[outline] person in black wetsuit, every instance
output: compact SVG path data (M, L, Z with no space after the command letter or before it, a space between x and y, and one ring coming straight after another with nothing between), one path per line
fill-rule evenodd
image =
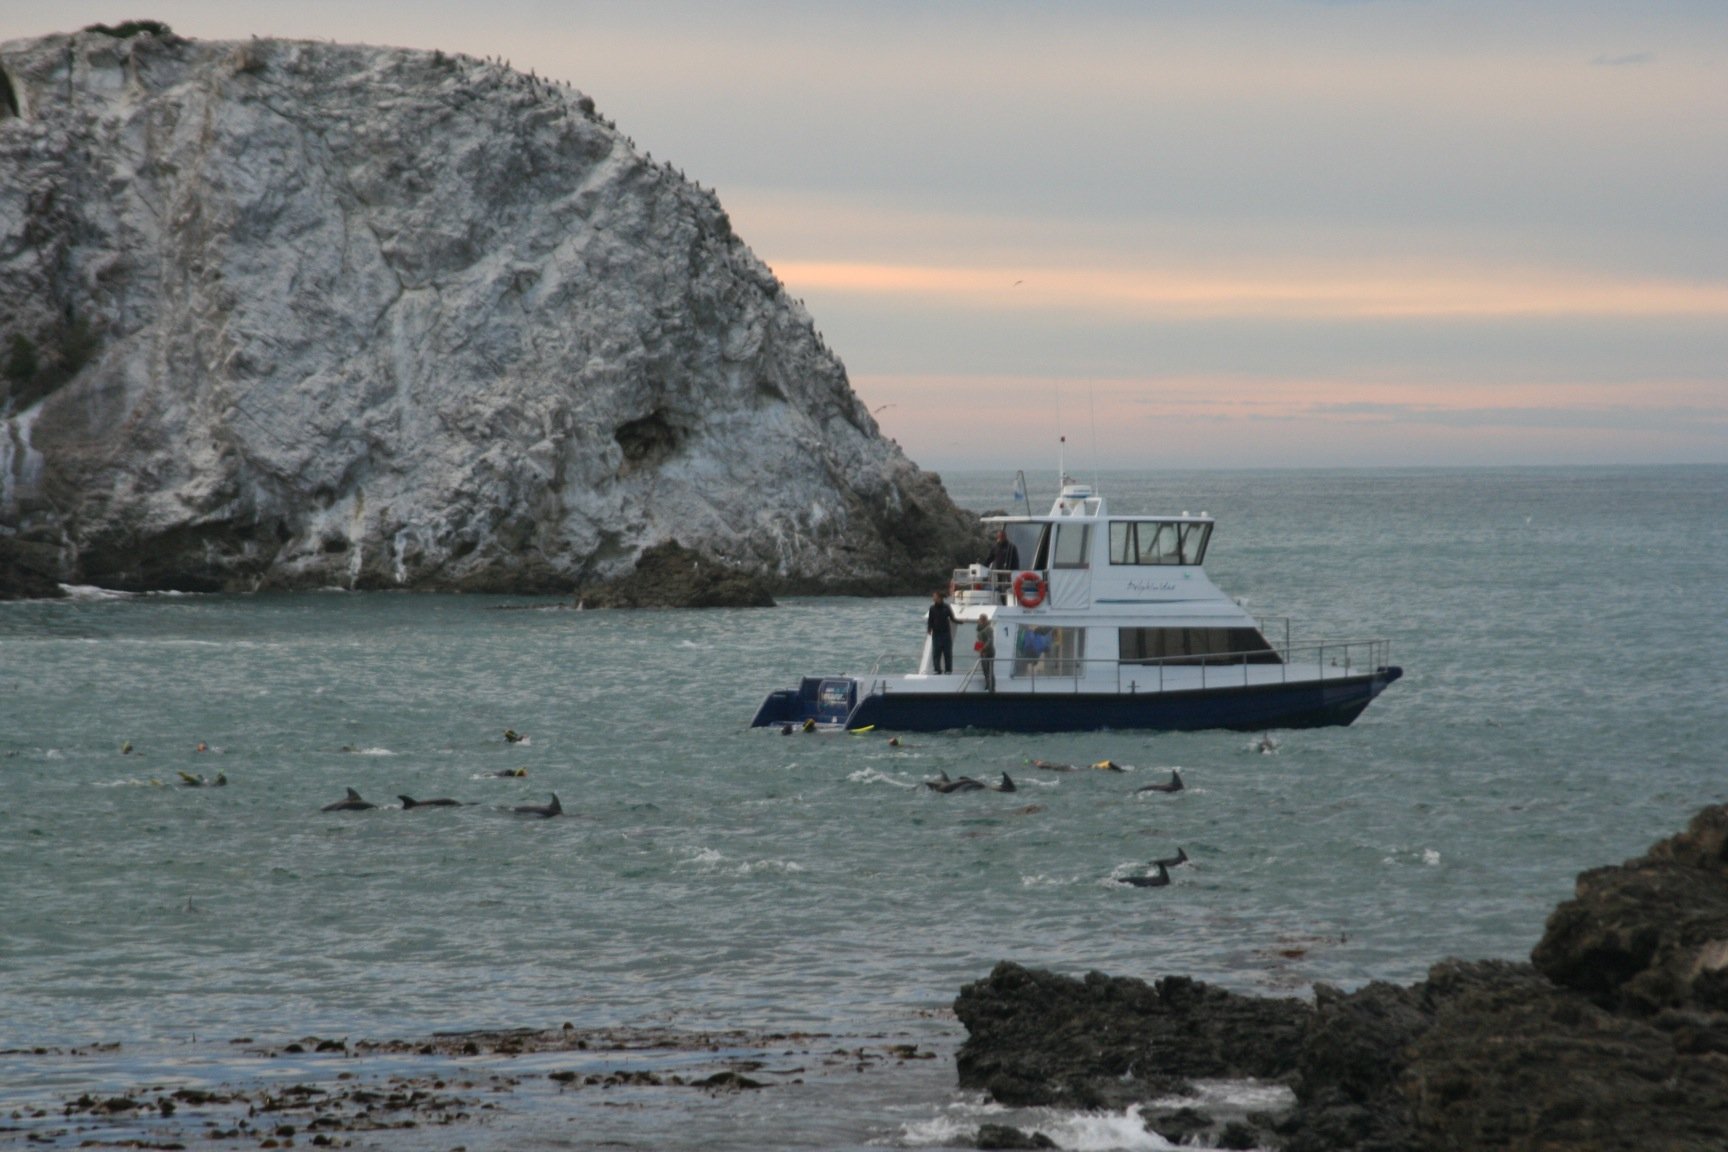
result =
M927 633L932 639L933 673L940 674L952 672L952 654L953 626L957 618L945 600L945 592L938 590L932 593L932 603L927 615Z

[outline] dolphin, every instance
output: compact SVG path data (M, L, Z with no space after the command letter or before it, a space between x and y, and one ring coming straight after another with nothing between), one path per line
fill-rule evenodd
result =
M1178 768L1172 768L1170 782L1150 784L1136 789L1136 793L1152 792L1171 793L1182 791L1185 786Z
M1179 847L1176 856L1161 858L1152 862L1156 866L1168 868L1178 866L1185 863L1189 860L1183 848Z
M365 801L355 789L347 787L345 799L323 806L322 811L355 811L376 808L375 804Z
M512 808L512 812L523 815L547 818L564 815L560 800L555 793L549 793L551 800L550 804L544 805L519 805Z
M1156 861L1152 863L1158 870L1157 876L1132 876L1118 878L1117 883L1141 888L1169 886L1170 878L1166 865L1160 861Z
M963 776L957 779L950 779L944 770L940 772L938 781L925 781L925 786L931 790L944 794L948 794L986 789L986 785L968 776Z
M418 801L409 796L400 794L398 798L402 801L403 810L409 810L419 807L442 807L463 806L463 802L449 798L440 798Z
M1018 788L1012 780L1010 776L1004 771L1001 775L1001 783L994 785L984 785L990 790L997 792L1006 793L1017 792Z

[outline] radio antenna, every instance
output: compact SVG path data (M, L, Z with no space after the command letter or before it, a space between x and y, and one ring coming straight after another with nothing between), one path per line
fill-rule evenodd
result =
M1066 485L1068 479L1065 469L1065 435L1062 430L1061 390L1060 381L1054 382L1056 425L1059 435L1058 466L1058 492Z
M1095 405L1095 382L1089 379L1088 384L1088 396L1091 427L1094 474L1094 492L1102 494Z

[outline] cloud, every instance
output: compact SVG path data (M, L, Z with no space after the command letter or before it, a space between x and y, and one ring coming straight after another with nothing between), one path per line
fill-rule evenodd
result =
M913 458L931 467L1004 467L1033 454L1064 452L1073 467L1196 467L1609 462L1642 463L1728 462L1728 392L1721 381L1651 381L1629 400L1625 389L1592 383L1504 385L1498 382L1422 382L1230 376L1077 379L1052 376L860 376L854 384L878 413L885 433L899 439Z
M1310 416L1320 419L1368 420L1392 423L1425 424L1458 429L1498 428L1563 430L1572 429L1636 430L1665 432L1688 426L1695 432L1707 431L1728 432L1728 409L1621 405L1586 408L1546 407L1486 407L1444 408L1432 405L1355 402L1346 404L1324 404L1312 406Z
M1645 51L1620 55L1599 55L1590 61L1591 66L1606 67L1622 67L1642 65L1652 63L1656 58L1654 53Z
M1400 265L1357 269L1323 265L1304 270L1263 273L1202 268L1127 270L1094 266L949 266L795 260L775 262L775 271L794 293L822 292L934 302L958 308L1127 314L1155 317L1253 317L1319 319L1404 318L1471 318L1728 316L1728 281L1690 281L1512 268L1482 267L1425 271Z

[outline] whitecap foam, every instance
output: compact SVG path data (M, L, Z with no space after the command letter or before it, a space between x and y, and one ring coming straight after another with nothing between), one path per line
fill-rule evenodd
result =
M1138 1106L1131 1106L1121 1112L1074 1112L1035 1108L1016 1113L999 1105L966 1103L950 1106L945 1112L925 1120L904 1122L894 1142L899 1147L948 1147L969 1145L982 1123L1008 1124L1025 1132L1041 1132L1062 1149L1077 1152L1117 1152L1121 1150L1159 1152L1177 1147L1146 1128Z
M747 875L757 872L774 872L784 874L790 874L801 873L805 871L804 866L795 861L765 859L740 865L736 871L742 875Z
M136 598L136 593L107 589L90 585L82 585L60 584L59 587L67 599L83 602L122 600Z
M865 768L854 771L845 778L850 782L857 783L884 783L897 787L912 789L919 787L917 781L909 781L889 775L873 768Z
M939 1115L926 1120L904 1123L893 1144L898 1147L965 1147L974 1141L977 1122L952 1115Z
M1158 1109L1186 1107L1243 1111L1278 1112L1294 1107L1295 1097L1291 1089L1275 1082L1251 1080L1194 1080L1189 1083L1195 1095L1165 1097L1153 1101L1149 1106Z

